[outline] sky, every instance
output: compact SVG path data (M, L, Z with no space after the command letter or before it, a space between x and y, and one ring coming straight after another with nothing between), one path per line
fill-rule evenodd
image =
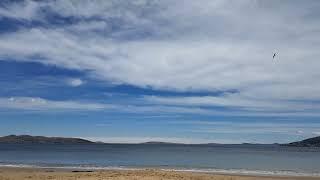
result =
M41 1L3 0L0 4L0 136L15 134L78 137L96 141L124 143L136 143L148 141L157 141L191 143L284 143L320 135L320 20L320 1L316 0L240 0L183 0L179 1L163 0L45 0Z

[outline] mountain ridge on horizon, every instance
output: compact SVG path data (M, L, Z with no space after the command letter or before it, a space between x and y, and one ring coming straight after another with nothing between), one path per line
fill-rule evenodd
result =
M75 138L57 137L51 137L41 136L21 135L10 135L6 136L0 137L0 143L22 144L91 144L96 143L91 141L79 138Z
M7 135L9 136L4 136L0 137L0 145L1 143L14 144L142 144L157 145L161 144L172 145L189 145L186 143L162 142L157 141L153 141L138 143L109 143L101 142L97 141L97 142L84 139L80 138L66 137L50 137L42 136L20 135ZM273 144L274 145L305 147L320 147L320 136L310 138L299 141L284 144L274 143ZM237 145L265 145L262 143L240 143ZM197 144L200 145L224 145L221 143L200 143L202 144ZM272 145L272 144L265 144L266 145Z

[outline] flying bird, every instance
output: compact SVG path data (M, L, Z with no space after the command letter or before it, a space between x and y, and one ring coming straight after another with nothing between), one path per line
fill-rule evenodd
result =
M274 53L273 58L274 59L276 55L276 53Z

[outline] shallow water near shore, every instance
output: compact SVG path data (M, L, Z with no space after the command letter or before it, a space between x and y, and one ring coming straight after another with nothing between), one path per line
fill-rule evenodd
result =
M156 168L168 170L185 171L222 173L249 174L274 175L320 176L320 149L316 148L307 148L287 147L275 145L186 145L164 144L103 144L81 145L26 145L2 144L0 147L0 166L25 167L47 167L62 168L85 169L126 169L149 168Z

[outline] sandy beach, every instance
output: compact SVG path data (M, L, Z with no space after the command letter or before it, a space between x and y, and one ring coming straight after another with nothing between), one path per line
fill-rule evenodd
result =
M26 168L0 168L0 180L23 180L27 179L38 180L76 180L100 180L104 179L109 180L171 180L181 180L179 179L188 180L255 180L259 179L266 180L313 180L320 179L320 177L287 177L265 176L256 176L234 175L213 174L205 173L183 172L178 172L158 170L153 169L141 170L106 170L84 171L78 171L63 169L48 169Z

